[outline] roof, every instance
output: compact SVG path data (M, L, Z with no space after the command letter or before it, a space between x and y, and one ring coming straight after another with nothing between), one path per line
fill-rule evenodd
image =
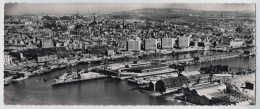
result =
M157 82L162 81L164 83L165 87L176 87L181 86L186 83L188 83L188 78L184 76L178 76L180 77L168 78L161 80L160 80Z
M187 71L184 72L181 74L187 77L188 76L197 75L202 74L198 71L185 72Z
M160 65L153 65L145 66L135 67L127 69L125 70L129 70L134 71L132 70L138 71L148 69L154 69L164 67L168 67L168 65L162 64Z
M236 77L230 79L231 84L232 83L236 83L249 82L255 83L256 79L256 73L253 73L245 75L240 75Z
M229 74L213 74L213 76L224 76L231 77L233 75Z

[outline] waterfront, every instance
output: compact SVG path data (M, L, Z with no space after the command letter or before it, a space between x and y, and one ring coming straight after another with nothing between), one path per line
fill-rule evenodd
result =
M255 79L256 67L256 31L255 4L180 4L176 3L154 4L133 4L129 3L123 4L115 4L111 3L105 4L82 3L78 4L70 3L65 4L61 3L38 4L22 3L5 3L4 16L4 38L3 42L4 48L4 105L11 105L132 105L242 105L255 105L256 83ZM212 9L203 10L204 5L211 5ZM218 7L224 8L219 11ZM228 7L235 7L233 10Z
M45 82L42 81L43 77L38 76L24 81L22 81L16 84L12 84L6 87L5 88L5 104L33 104L44 105L42 104L55 105L59 104L64 105L163 105L168 104L161 99L163 98L154 98L147 95L143 94L136 89L134 85L130 85L125 81L121 81L113 79L102 79L82 82L80 83L64 85L56 87L51 87L52 80ZM52 72L51 74L46 74L45 76L53 80L54 76ZM53 72L57 74L62 72Z
M179 103L167 102L161 97L152 97L143 93L136 89L135 90L136 86L129 84L125 81L121 81L112 79L103 79L88 81L56 87L52 88L51 84L55 81L52 80L57 76L59 76L63 73L67 71L65 69L63 70L57 71L41 75L42 76L36 76L20 82L13 84L4 87L4 103L7 104L35 104L33 105L40 104L49 104L58 105L56 104L67 105L168 105L166 104L173 105L177 105ZM224 65L229 65L232 69L241 67L242 68L250 68L255 69L255 65L256 57L254 56L248 56L250 57L235 58L213 61L196 65L190 65L185 68L186 71L198 70L200 67L205 66L221 64ZM73 67L74 72L75 71L80 68L81 69L96 65L80 65ZM44 82L44 78L48 78L48 80Z

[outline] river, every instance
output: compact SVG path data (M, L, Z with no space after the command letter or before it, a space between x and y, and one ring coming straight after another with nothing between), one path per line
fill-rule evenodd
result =
M129 84L125 81L122 81L108 78L106 79L93 80L77 83L53 87L51 85L54 81L55 76L59 76L67 70L64 69L62 70L56 71L41 75L42 76L36 76L20 82L8 85L4 87L4 103L7 104L41 105L180 105L179 103L173 102L168 102L161 97L152 97L139 91L135 85ZM251 56L247 57L237 58L213 61L201 64L194 65L188 66L185 68L187 71L198 70L201 66L218 65L216 64L228 65L233 69L241 67L242 68L251 68L255 70L256 56ZM92 66L96 66L93 64L91 65L79 65L75 66L72 70L83 69ZM179 54L178 58L185 57L187 58L187 56L182 56L185 54ZM161 57L177 57L175 56L167 55L165 56L158 56ZM48 78L48 80L44 82L44 78ZM145 57L140 57L143 58L145 61ZM156 58L156 56L151 58Z

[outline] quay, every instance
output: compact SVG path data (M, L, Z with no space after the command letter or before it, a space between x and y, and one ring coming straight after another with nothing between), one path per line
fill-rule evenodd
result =
M145 62L137 64L131 64L125 65L125 67L122 66L117 68L118 69L112 69L113 65L114 64L110 64L111 68L109 69L102 69L101 73L102 72L105 72L105 74L109 75L114 78L118 78L122 80L126 80L132 83L138 84L138 85L142 84L146 84L151 80L146 78L155 78L155 76L162 76L162 75L175 73L175 75L179 73L178 72L176 69L169 68L169 65L175 64L186 63L200 63L210 61L223 59L234 58L239 57L244 55L239 55L241 54L237 52L233 52L231 53L217 54L205 56L198 57L197 59L195 58L188 58L176 60L167 59L156 59L155 61L151 61L151 63L147 62ZM162 60L163 62L163 63L161 62Z
M77 79L69 81L60 82L52 84L52 86L56 86L60 85L73 83L86 81L89 80L94 80L108 77L104 75L102 76L95 77L82 79Z
M220 54L216 54L205 56L196 57L192 58L188 58L176 60L171 60L166 63L171 64L184 63L191 62L200 62L198 63L204 62L218 60L224 59L233 58L244 56L245 55L241 55L241 53L235 52L233 53L228 53Z

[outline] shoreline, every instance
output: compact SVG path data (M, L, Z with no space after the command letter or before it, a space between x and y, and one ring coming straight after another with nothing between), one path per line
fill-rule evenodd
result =
M187 58L175 60L169 60L165 63L169 64L173 64L184 63L188 65L203 63L210 61L225 59L235 58L239 57L243 57L252 56L252 55L244 55L241 53L237 52L232 54L232 52L230 53L225 53L224 51L224 54L218 54L208 55L210 56L204 55L200 57L207 57L203 59L196 60L193 58ZM48 73L58 70L67 68L67 67L71 66L71 67L79 65L84 65L88 64L97 63L103 59L101 59L91 59L93 60L83 59L85 60L75 61L73 63L67 64L61 64L64 66L58 66L50 69L46 68L41 70L35 70L32 72L39 71L41 72L33 73L26 78L27 79L34 76L37 76ZM148 54L144 54L133 57L125 56L119 56L114 58L110 57L111 58L107 57L105 58L102 60L106 59L118 59L122 58L124 62L127 59L123 59L127 57L130 59L133 59L137 57L147 55L152 55L156 53L150 53ZM97 66L93 66L92 68L95 68L103 65L95 65ZM15 80L14 81L18 82L21 80ZM131 62L129 61L128 61L124 63ZM158 59L162 59L160 58L155 58ZM9 83L13 83L11 82L6 82ZM116 62L114 63L118 63L120 62ZM9 84L5 84L5 86L7 85ZM173 53L168 53L171 54ZM166 55L168 54L163 54ZM228 55L227 57L225 56ZM25 79L20 79L23 80ZM256 54L252 54L254 55ZM55 63L54 65L56 65ZM216 56L218 57L215 57ZM215 58L212 58L213 57Z

